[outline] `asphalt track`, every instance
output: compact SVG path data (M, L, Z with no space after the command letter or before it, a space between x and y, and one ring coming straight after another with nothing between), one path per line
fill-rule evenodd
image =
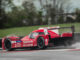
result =
M77 50L76 47L72 46L67 47L61 46L57 46L59 47L54 47L56 48L52 47L45 50L34 50L24 49L20 49L13 51L10 52L4 51L1 49L0 50L0 60L80 60L80 46ZM74 38L75 39L77 40L75 40L77 44L78 43L80 42L80 34L76 34Z

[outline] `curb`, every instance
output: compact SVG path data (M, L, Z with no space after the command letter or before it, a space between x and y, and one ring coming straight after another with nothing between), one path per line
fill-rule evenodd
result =
M80 51L80 49L70 49L72 50L67 50L70 51Z

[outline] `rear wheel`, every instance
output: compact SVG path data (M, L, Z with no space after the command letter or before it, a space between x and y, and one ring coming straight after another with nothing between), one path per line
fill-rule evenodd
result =
M45 49L46 48L44 38L43 37L39 37L37 40L37 47L40 49Z
M5 45L5 47L7 51L11 51L12 50L11 46L11 42L10 39L6 39L4 43Z

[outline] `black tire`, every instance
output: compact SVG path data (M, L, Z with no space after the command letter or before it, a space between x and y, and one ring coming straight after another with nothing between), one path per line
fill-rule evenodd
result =
M39 37L37 40L37 47L40 49L45 49L46 48L44 38L43 37Z
M4 45L6 49L6 51L12 51L11 44L11 43L10 39L6 39L4 42Z

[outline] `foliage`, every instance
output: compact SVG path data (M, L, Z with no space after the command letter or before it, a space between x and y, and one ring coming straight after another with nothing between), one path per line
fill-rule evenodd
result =
M8 24L8 27L14 27L17 26L15 27L20 26L24 26L23 21L27 16L26 17L26 13L25 10L17 10L21 8L14 7L12 11L13 12L8 12L7 14L9 19L7 23L6 22L6 27Z
M34 4L35 1L31 0L23 0L22 5L20 6L15 6L13 2L15 0L0 0L0 29L3 28L19 27L26 26L42 25L49 24L47 25L51 24L64 23L64 16L61 14L65 13L65 11L68 13L70 9L71 9L69 4L67 4L71 1L67 0L44 0L44 3L43 0L39 0L38 2L40 2L41 9L39 10L38 11ZM76 9L76 11L72 13L77 13L77 19L74 21L76 22L80 22L80 9ZM67 18L66 21L67 19L66 23L73 22L74 22L71 18ZM58 18L57 16L58 14Z
M11 2L14 0L0 0L0 28L4 28L5 26L6 21L7 23L8 18L5 10L9 8L11 8L15 5Z
M80 9L78 8L77 7L75 11L77 15L76 21L79 22L80 22Z
M65 16L60 16L58 20L58 23L64 23L64 19L62 18Z
M26 11L26 14L27 18L26 19L29 24L27 25L33 25L34 24L34 20L36 17L36 10L33 3L26 1L21 5L23 6L25 11Z

